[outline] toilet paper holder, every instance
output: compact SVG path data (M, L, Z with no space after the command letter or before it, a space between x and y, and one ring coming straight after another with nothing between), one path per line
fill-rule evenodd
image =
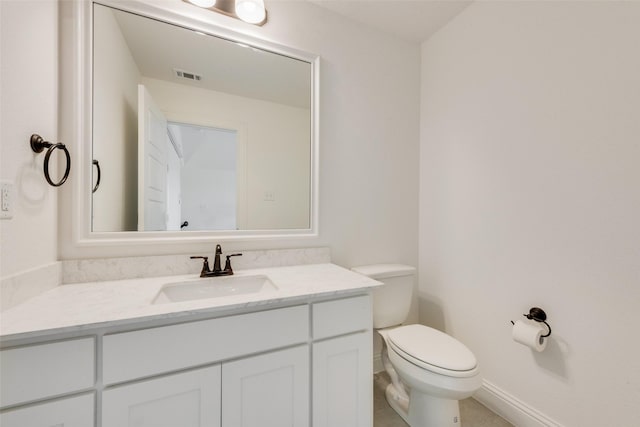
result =
M546 322L547 316L544 310L540 308L536 307L532 307L527 314L523 314L527 319L536 321L537 322L544 323L548 329L548 333L545 335L541 335L541 338L545 338L551 336L551 329L550 325ZM515 321L511 321L512 324L515 324Z

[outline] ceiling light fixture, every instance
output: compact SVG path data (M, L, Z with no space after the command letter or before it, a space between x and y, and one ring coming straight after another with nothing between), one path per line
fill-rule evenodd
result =
M235 18L245 22L261 26L265 24L267 20L267 13L264 4L264 0L182 0L185 2Z
M236 13L240 19L248 23L257 24L265 20L266 17L266 13L263 0L235 0L235 7Z

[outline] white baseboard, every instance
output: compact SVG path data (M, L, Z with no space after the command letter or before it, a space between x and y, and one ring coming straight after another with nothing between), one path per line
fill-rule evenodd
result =
M537 410L489 382L483 381L481 389L476 392L473 397L485 406L517 427L565 427L559 423L549 418Z

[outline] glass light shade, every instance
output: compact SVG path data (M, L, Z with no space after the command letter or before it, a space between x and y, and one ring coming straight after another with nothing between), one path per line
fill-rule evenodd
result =
M215 5L216 4L216 0L190 0L188 1L197 6L205 8L209 8Z
M249 23L256 24L261 22L265 19L266 13L263 0L235 0L235 11L237 16L242 20Z

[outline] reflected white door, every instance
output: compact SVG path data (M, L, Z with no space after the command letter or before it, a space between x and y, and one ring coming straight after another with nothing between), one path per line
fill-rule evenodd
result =
M168 159L167 172L167 230L176 231L180 231L181 219L181 177L182 167L181 160L171 143L168 148L167 159Z
M169 122L168 127L174 139L179 140L184 163L180 172L181 198L180 215L183 221L188 221L188 230L234 230L238 228L238 215L242 189L238 183L244 182L242 175L244 168L239 165L245 159L241 156L237 130L216 128L177 122ZM168 202L171 206L171 197Z
M167 229L167 158L168 144L167 121L147 90L143 85L138 85L138 231L155 231Z

